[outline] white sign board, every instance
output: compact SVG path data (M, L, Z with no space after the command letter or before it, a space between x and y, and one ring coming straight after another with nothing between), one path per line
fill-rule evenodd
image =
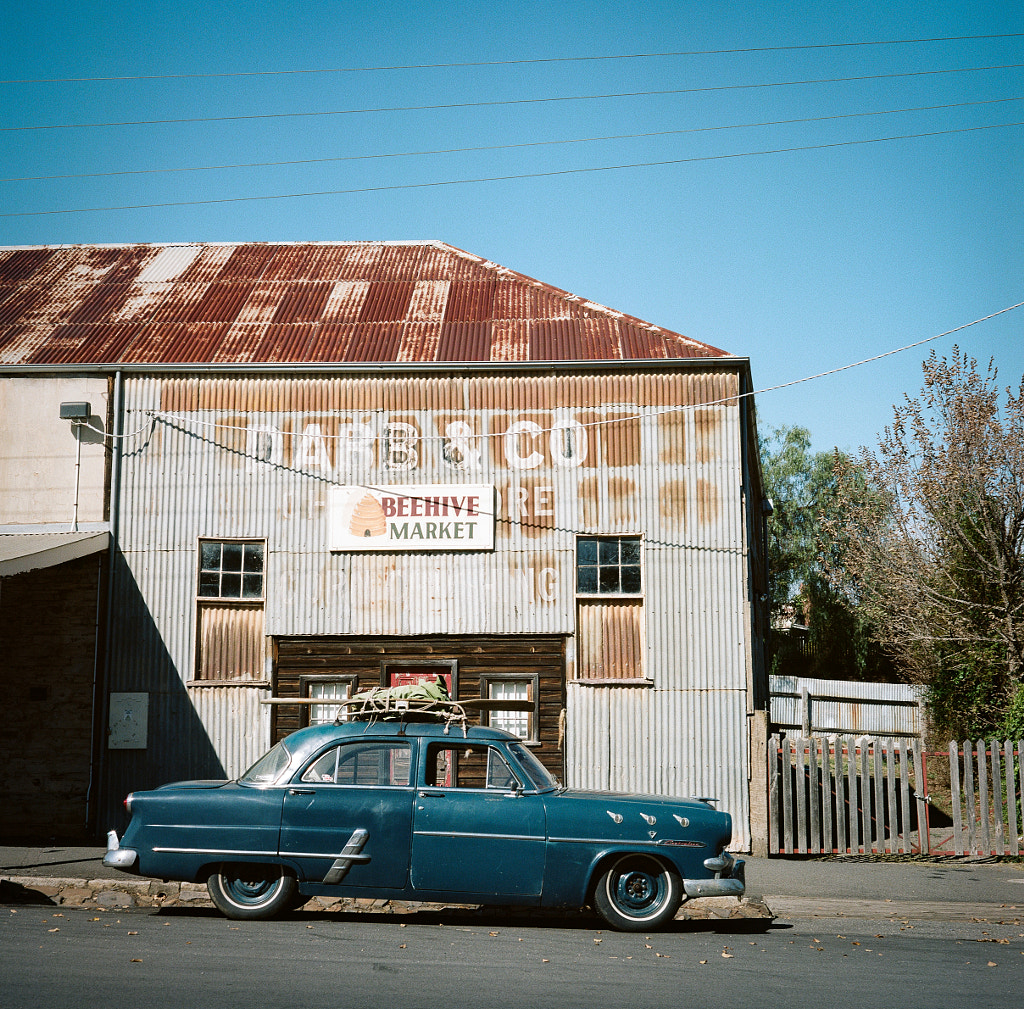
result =
M148 712L148 693L140 692L116 692L110 694L108 744L108 749L147 749Z
M329 494L329 550L333 552L345 551L379 551L396 552L419 551L473 551L492 550L494 545L495 495L493 485L446 485L343 486L331 488Z

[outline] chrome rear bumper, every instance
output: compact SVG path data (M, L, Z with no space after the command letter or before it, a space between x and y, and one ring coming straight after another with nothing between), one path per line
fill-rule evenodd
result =
M139 854L133 849L120 847L117 833L113 830L109 830L107 836L107 852L102 862L105 866L128 872L137 872L136 866Z

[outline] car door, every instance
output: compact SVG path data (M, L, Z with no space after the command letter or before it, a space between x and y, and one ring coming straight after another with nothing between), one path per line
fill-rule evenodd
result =
M537 896L542 892L546 851L544 799L539 795L522 793L521 784L499 747L483 744L462 744L448 741L427 746L426 773L416 794L410 880L416 890L493 895L500 898Z
M410 786L413 749L411 740L369 740L339 743L315 755L285 789L279 852L300 866L304 880L357 887L402 888L407 884L414 789Z

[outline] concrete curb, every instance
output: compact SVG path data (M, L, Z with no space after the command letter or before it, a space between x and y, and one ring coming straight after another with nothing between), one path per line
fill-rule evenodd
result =
M1024 924L1024 905L941 901L918 901L863 899L830 899L767 895L763 899L771 905L777 919L836 918L857 918L911 920L929 920Z
M119 880L57 877L3 876L0 880L0 905L36 905L89 908L99 910L119 910L133 908L193 907L213 907L204 884L164 882L144 878ZM307 911L324 911L399 914L408 914L424 911L470 911L479 909L480 905L459 905L422 902L323 897L312 897L304 907ZM685 901L677 916L678 920L772 919L774 915L764 900L728 897L705 897ZM522 913L539 913L525 908Z

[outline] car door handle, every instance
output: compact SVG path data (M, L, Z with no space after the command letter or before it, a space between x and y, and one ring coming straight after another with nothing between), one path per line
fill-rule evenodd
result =
M433 791L421 790L418 795L423 798L429 797L444 798L445 793L441 791Z
M315 794L315 789L289 788L289 794L294 795L311 795Z

